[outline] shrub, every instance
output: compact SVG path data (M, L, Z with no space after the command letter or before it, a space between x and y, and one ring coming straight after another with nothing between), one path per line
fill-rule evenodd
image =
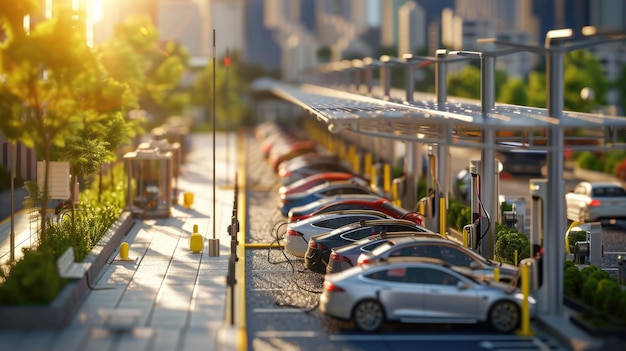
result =
M22 258L15 262L9 262L0 268L0 304L10 305L31 304L48 304L56 297L67 281L58 277L56 270L56 261L70 246L74 247L76 261L82 261L86 257L114 222L119 218L124 202L123 177L119 176L116 186L109 187L98 196L98 192L88 191L82 192L80 205L75 211L64 214L60 222L46 225L46 237L51 238L44 243L40 243L36 250L25 250Z
M583 279L582 274L578 268L574 265L572 261L567 260L566 262L572 263L566 267L564 273L564 295L576 300L580 300L582 296L582 287L584 283Z
M596 293L599 281L594 278L590 277L584 281L582 289L582 302L590 306L594 306L593 305L595 298L594 299Z
M36 250L25 249L23 259L8 264L7 270L0 270L0 277L5 281L0 287L0 305L46 304L53 300L64 286L66 282L57 275L55 263L55 257L51 250L42 249ZM6 275L7 271L10 275Z
M517 265L519 261L530 256L530 243L526 235L512 228L508 228L501 225L497 225L496 230L495 259L501 261L512 264ZM518 262L515 262L515 253L517 250L517 258Z
M616 177L623 181L626 181L626 159L624 159L616 165L615 169L615 173Z
M603 163L593 152L585 151L580 154L576 160L577 163L580 168L598 171L602 171L603 167Z

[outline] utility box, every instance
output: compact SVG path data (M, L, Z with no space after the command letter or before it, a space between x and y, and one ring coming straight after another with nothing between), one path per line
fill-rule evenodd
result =
M124 155L124 161L128 179L127 184L127 208L134 216L144 218L165 217L169 217L171 212L172 198L172 179L173 173L172 156L172 152L162 153L155 149L138 149Z

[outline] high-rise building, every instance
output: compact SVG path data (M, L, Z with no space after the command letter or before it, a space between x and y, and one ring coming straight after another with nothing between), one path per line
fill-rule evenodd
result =
M400 58L403 54L408 53L417 54L419 50L425 49L427 37L426 15L424 9L415 2L409 1L404 4L399 8L398 23L399 28L398 39L398 55Z

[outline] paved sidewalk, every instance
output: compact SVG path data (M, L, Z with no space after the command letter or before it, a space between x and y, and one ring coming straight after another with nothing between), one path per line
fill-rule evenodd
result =
M235 181L236 144L231 141L231 149L227 149L226 137L218 133L216 140L216 160L215 201L213 201L213 151L211 134L193 135L192 147L179 182L180 193L189 191L194 193L194 203L190 209L175 204L170 218L160 219L135 220L134 225L123 241L129 242L129 261L121 261L117 250L94 281L95 290L91 291L68 326L60 330L0 330L0 350L26 351L35 350L217 350L217 334L225 324L226 278L230 248L230 237L227 231L234 201L233 185L228 183ZM198 232L205 238L202 253L192 253L188 244L194 225L198 225ZM219 240L219 256L209 257L207 239L214 237ZM0 246L3 253L9 242L4 224L0 229ZM215 202L215 226L212 220Z

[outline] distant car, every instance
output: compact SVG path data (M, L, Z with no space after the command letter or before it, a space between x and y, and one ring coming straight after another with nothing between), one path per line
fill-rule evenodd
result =
M351 173L353 169L343 162L336 162L328 161L330 162L325 162L308 164L293 170L285 172L280 175L280 179L283 186L287 186L299 180L310 176L319 173L336 172Z
M500 281L504 282L519 281L518 268L512 265L487 259L473 251L453 241L443 238L405 236L391 239L369 252L362 253L357 260L358 264L364 264L379 260L384 260L394 257L428 257L440 259L452 265L469 268L476 274L493 280L495 268L499 270Z
M577 184L572 192L565 194L565 202L567 219L571 221L580 222L590 222L607 220L626 219L626 191L619 182L588 182L584 181Z
M524 143L516 142L500 142L497 144L498 148L495 152L497 157L501 162L503 167L502 172L518 175L527 175L540 176L542 175L542 171L547 161L547 150L531 149L530 146Z
M334 181L320 184L310 189L301 192L282 195L280 195L280 201L279 205L281 213L284 217L288 216L289 212L292 208L305 205L318 200L332 196L348 194L360 194L382 196L367 185L366 186L350 181Z
M348 172L320 172L322 173L317 173L298 180L287 186L281 186L279 189L279 195L288 194L307 190L317 185L330 181L350 181L367 186L369 185L369 181L361 176Z
M283 162L279 165L277 173L279 177L283 177L287 174L297 169L315 164L328 163L336 164L343 163L340 158L336 155L318 152L314 152L297 156L289 160Z
M422 226L424 218L422 214L417 212L412 212L395 205L388 199L367 195L352 194L342 196L354 196L353 198L333 199L331 197L330 201L324 202L326 199L319 200L308 205L292 208L289 213L288 222L297 221L321 213L346 209L355 209L374 210L383 212L394 218L406 219Z
M336 273L356 265L358 258L362 253L369 252L375 248L385 243L392 238L400 236L423 235L423 232L382 232L384 233L369 236L343 246L332 248L330 252L330 257L327 265L326 274Z
M315 153L317 149L317 145L314 141L308 140L295 140L290 142L275 146L269 151L268 161L273 169L277 174L280 163L291 159L298 156L308 153Z
M359 221L326 233L313 236L309 239L309 243L304 258L304 266L309 270L320 273L325 273L330 257L331 249L343 246L357 241L370 236L374 236L382 233L397 232L413 232L420 233L424 235L433 235L437 237L441 237L439 234L431 231L426 228L411 221L400 219L380 219L382 220Z
M322 313L339 319L352 320L359 329L369 332L378 330L385 321L396 321L412 323L469 323L488 322L496 331L508 333L517 329L521 321L521 305L524 297L519 291L505 284L475 277L465 269L452 266L440 260L428 258L391 258L393 259L353 267L338 273L325 276L319 307ZM536 302L532 297L528 297L529 312L532 319L536 316Z
M349 224L363 220L372 220L390 218L386 214L377 211L357 210L345 210L326 213L310 217L306 219L288 224L286 234L283 238L285 251L297 257L304 257L308 246L308 242L311 236L326 233Z

